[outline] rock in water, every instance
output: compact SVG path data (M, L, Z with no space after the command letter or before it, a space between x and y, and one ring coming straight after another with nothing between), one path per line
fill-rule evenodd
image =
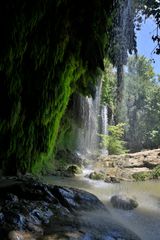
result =
M139 206L138 205L138 204L136 200L125 195L115 195L111 197L111 202L114 208L117 208L125 210L131 210Z
M77 174L82 174L83 172L81 168L77 165L71 165L66 169L65 174L68 176L75 176Z
M89 176L90 179L95 180L104 180L105 176L103 172L102 171L98 172L93 171L95 172L91 172Z
M112 218L106 208L97 197L92 194L82 190L72 188L49 185L40 182L31 178L22 177L18 178L10 179L0 182L0 240L42 240L46 239L51 240L51 239L68 240L78 239L87 240L87 239L98 240L102 239L115 240L121 239L126 240L140 240L140 238L129 230L118 224Z

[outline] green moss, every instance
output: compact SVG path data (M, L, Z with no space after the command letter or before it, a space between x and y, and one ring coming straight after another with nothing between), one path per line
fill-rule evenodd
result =
M106 44L106 30L107 14L109 11L110 4L106 4L102 1L92 1L92 9L89 2L61 1L57 0L53 1L48 0L42 1L35 0L34 2L16 0L13 6L12 1L7 0L0 6L4 14L0 14L0 24L5 23L1 28L0 51L1 52L0 59L0 165L3 169L5 174L16 174L18 170L23 173L30 172L37 174L49 164L53 162L53 158L61 121L62 117L65 113L71 94L76 91L91 94L93 88L97 80L97 70L103 67L104 52Z
M47 144L48 148L46 153L41 153L40 155L33 166L31 170L34 173L38 173L43 167L47 167L48 162L47 160L53 161L54 149L55 151L54 147L56 142L59 129L60 122L63 115L66 109L71 93L72 93L71 86L70 86L73 81L77 81L81 75L84 71L83 67L82 66L80 67L81 64L72 57L69 61L61 75L60 79L60 83L57 89L57 97L55 101L54 103L53 101L53 107L54 111L50 111L50 109L46 109L46 111L43 118L42 117L42 122L45 127L49 129L48 135L48 139L45 139L45 141L49 140ZM78 69L80 71L77 71L77 67ZM47 113L48 110L48 115Z
M67 172L74 175L78 174L82 174L83 171L82 170L79 166L75 165L70 165L66 170Z
M91 174L90 172L89 178L93 180L104 180L105 176L104 177L104 173L100 172L92 172Z

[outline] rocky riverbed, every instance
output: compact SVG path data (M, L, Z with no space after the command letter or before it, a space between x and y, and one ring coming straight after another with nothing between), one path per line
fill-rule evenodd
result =
M105 156L103 155L98 158L94 166L94 171L91 173L90 178L98 180L98 179L102 179L107 182L114 182L116 183L122 181L146 180L153 179L158 179L160 176L160 149L154 149L156 150L144 151L136 153L120 155L115 155Z
M2 177L0 181L0 240L50 240L67 239L74 240L78 239L81 240L104 240L108 239L117 240L139 240L140 238L113 220L109 212L97 197L88 192L76 189L45 184L38 180L30 176L23 176L19 177ZM104 224L102 223L101 219L97 218L96 211L101 211L106 216L106 220Z

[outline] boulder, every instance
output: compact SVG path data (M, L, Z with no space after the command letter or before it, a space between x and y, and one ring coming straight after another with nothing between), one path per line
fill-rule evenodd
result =
M105 210L105 206L100 201L97 197L90 193L81 190L44 184L41 182L32 178L30 179L24 177L18 178L12 179L6 179L6 185L4 180L0 185L0 223L3 228L4 229L0 228L1 240L5 240L7 235L11 240L19 239L28 240L29 233L34 233L40 236L44 234L44 226L48 225L51 219L55 219L55 222L57 222L57 218L62 220L66 215L66 219L71 218L75 215L77 211L86 210L101 209ZM25 234L22 232L29 232ZM20 231L23 233L18 232Z
M74 176L78 174L82 174L83 172L81 168L77 165L72 165L68 166L68 167L65 172L65 175L68 176Z
M94 171L95 172L92 172L89 174L89 178L93 180L104 180L105 178L105 176L103 172L102 171L98 172Z
M115 176L111 176L107 175L104 180L106 183L120 183L120 179L119 178Z
M73 212L77 211L78 210L89 210L100 209L104 209L106 210L105 206L102 203L96 196L88 192L82 190L70 188L55 186L54 186L52 190L51 190L56 198L59 199L59 202L70 211Z
M137 207L138 207L138 205L137 201L133 198L131 198L125 195L115 195L111 197L111 202L114 208L116 208L126 210L131 210Z
M9 239L10 240L33 240L70 239L113 239L136 240L140 240L140 238L130 231L116 223L115 220L111 219L111 216L106 208L97 197L92 194L82 190L72 188L49 185L42 183L31 178L30 180L23 177L12 180L12 179L8 180L5 187L5 183L0 184L0 202L1 206L0 211L0 239L3 240Z

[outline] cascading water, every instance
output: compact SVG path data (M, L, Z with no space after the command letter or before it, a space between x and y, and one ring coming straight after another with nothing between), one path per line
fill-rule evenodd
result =
M108 135L108 110L107 105L102 105L101 107L101 111L100 120L101 118L100 125L100 131L102 135ZM101 150L101 154L103 154L107 155L108 153L107 149L102 146Z
M101 110L101 114L102 122L101 125L102 123L101 129L102 127L102 134L107 135L108 133L108 110L106 105L102 105Z
M90 97L85 97L80 95L78 96L74 99L74 103L73 110L80 124L79 125L77 129L76 127L76 151L82 155L88 155L86 156L92 155L97 153L98 149L98 141L99 143L98 133L99 125L98 127L99 119L100 108L101 88L101 81L99 85L96 89L96 94L94 99Z
M96 154L100 152L102 154L108 154L108 151L100 144L101 140L99 136L99 134L107 135L108 133L108 108L106 104L102 104L101 101L102 85L102 81L100 81L98 86L96 87L96 91L95 98L89 97L85 97L81 95L78 95L74 96L73 103L73 115L76 116L76 126L74 126L74 138L76 142L75 147L75 151L81 155L81 156L85 156L89 157Z

